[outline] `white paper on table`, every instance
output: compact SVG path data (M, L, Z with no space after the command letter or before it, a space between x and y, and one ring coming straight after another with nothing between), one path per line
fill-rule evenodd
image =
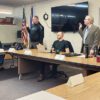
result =
M13 48L9 48L8 52L15 52L15 49Z
M32 55L32 51L28 49L27 48L24 52L25 55Z
M64 60L65 56L66 55L61 55L57 54L55 57L55 59L60 60Z
M39 91L41 92L34 93L30 95L17 99L18 100L66 100L62 98L58 96L57 96L45 91Z
M83 54L79 56L76 57L80 57L85 58L85 55Z
M0 52L4 52L4 49L0 49Z

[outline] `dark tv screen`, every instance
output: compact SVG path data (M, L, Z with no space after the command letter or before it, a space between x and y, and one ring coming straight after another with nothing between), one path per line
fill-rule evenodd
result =
M81 22L83 25L84 27L84 19L87 14L88 16L88 2L81 2L83 3L78 3L73 5L65 6L52 7L51 10L51 26L52 32L56 32L60 31L67 32L76 32L78 31L79 23Z

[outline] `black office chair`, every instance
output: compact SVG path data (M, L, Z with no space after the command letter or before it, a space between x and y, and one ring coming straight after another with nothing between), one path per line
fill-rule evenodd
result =
M66 42L68 43L69 49L70 52L74 52L73 46L72 46L71 42L67 41Z
M23 48L23 44L21 43L14 42L11 46L11 48L14 48L16 50L22 50ZM16 59L17 61L17 67L18 65L18 60L17 56L14 56L13 54L9 54L12 56L12 65L11 63L10 68L15 67L15 63L14 65Z
M0 66L3 65L4 61L5 54L4 53L0 53ZM2 44L0 40L0 49L2 49ZM2 68L1 67L1 69L2 69Z
M0 48L2 48L2 44L0 40Z
M0 53L0 64L1 66L4 62L4 60L5 54Z
M2 66L4 62L4 60L5 54L1 53L0 54L0 66ZM0 70L3 70L5 68L1 67Z

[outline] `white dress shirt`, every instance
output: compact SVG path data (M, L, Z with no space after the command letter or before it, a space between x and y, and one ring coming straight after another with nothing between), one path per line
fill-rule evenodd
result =
M86 28L83 39L83 43L85 44L86 37L88 36L89 30L90 29Z

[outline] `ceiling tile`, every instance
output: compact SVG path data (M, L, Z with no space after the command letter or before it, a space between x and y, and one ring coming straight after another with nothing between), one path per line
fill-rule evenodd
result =
M37 2L46 1L48 0L0 0L0 5L4 5L11 6L15 7L24 5L31 4Z

